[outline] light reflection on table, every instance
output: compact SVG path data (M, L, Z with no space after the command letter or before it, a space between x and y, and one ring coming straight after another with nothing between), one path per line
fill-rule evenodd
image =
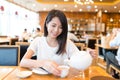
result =
M80 76L80 71L72 68L71 67L69 75L65 78L61 78L53 75L52 74L46 75L39 75L34 73L29 77L21 80L90 80L91 77L98 76L105 76L110 77L110 75L106 73L106 71L101 68L97 66L93 66L91 67L90 67L86 70L84 72L84 76ZM4 80L19 80L19 79L16 75L18 71L22 71L27 70L29 69L19 67L15 67L17 68L4 78Z

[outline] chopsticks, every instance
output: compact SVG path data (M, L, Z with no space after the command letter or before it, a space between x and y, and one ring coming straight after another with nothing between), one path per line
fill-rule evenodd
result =
M49 74L51 73L42 67L38 67L41 69L49 73Z

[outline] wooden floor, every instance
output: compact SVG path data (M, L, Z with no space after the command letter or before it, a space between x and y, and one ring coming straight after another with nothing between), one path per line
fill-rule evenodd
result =
M97 65L103 68L104 69L106 69L106 61L103 61L105 60L101 57L100 56L97 62Z
M101 67L102 69L106 71L106 61L104 61L104 59L100 57L98 57L100 58L96 60L98 61L93 61L93 62L92 66L96 66L94 65ZM120 79L114 79L116 80L120 80ZM109 74L110 74L110 73L109 72Z

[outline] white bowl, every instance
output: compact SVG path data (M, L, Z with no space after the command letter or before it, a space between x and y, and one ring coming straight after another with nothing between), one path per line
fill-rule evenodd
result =
M32 71L21 71L16 74L18 76L16 77L22 78L26 78L32 75Z

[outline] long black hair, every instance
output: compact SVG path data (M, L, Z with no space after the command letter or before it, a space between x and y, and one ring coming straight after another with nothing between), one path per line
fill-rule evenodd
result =
M57 38L57 42L58 40L59 47L56 53L57 54L59 55L64 53L65 52L66 42L67 38L68 26L67 19L65 15L62 11L58 10L51 10L48 14L45 21L44 26L44 36L47 36L48 34L48 32L46 24L48 24L54 17L58 17L62 25L62 32Z

